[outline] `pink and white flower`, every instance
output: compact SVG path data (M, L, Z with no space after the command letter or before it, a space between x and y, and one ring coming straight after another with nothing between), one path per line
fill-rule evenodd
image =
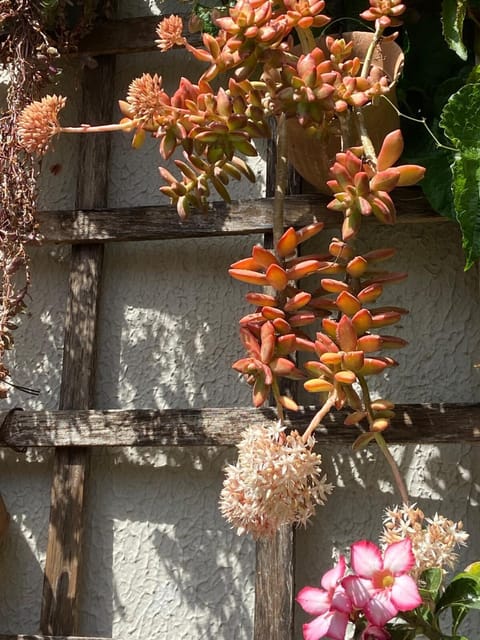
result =
M422 602L416 583L407 573L413 568L415 561L409 538L389 545L385 550L383 557L381 551L374 543L365 540L354 543L351 547L351 566L356 575L347 576L342 582L346 593L356 609L363 610L368 621L373 627L381 628L400 611L409 611L419 606Z
M344 640L347 625L352 608L352 604L343 587L341 582L344 577L346 569L345 557L340 556L339 561L335 567L324 574L321 581L322 588L310 587L304 587L298 594L296 600L306 612L316 616L311 622L303 625L303 632L304 640L319 640L326 637L336 640Z

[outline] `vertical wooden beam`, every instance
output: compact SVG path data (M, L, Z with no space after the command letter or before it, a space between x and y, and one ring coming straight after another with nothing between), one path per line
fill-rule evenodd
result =
M294 569L294 531L292 526L284 525L276 534L273 539L261 540L256 543L255 615L254 640L292 640L293 635Z
M53 635L76 635L78 631L78 590L83 540L85 493L89 456L88 448L57 448L55 455L51 496L51 506L40 625L41 633ZM103 244L73 246L65 330L62 379L59 409L93 409L95 370L96 330L103 258ZM107 206L108 166L110 141L107 135L85 135L81 141L76 208L98 208ZM108 121L112 115L114 76L114 56L97 58L97 67L84 71L82 121L92 124Z
M292 640L293 636L294 614L293 606L295 565L294 560L295 551L294 546L294 527L285 524L277 533L272 540L260 540L256 544L255 602L254 621L254 640ZM266 197L272 197L275 192L276 154L276 128L274 122L272 139L268 142L267 155L266 180ZM301 179L292 168L289 174L289 182L288 193L301 192ZM273 240L272 233L264 234L264 247L273 249Z

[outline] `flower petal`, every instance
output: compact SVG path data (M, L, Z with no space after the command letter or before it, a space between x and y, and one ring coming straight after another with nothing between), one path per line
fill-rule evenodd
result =
M328 633L333 612L327 612L316 618L309 623L304 624L302 628L304 640L319 640L325 637Z
M331 599L329 596L328 592L318 588L306 586L297 595L296 600L301 607L308 613L312 615L319 615L329 611Z
M331 602L331 608L348 614L352 611L353 605L349 597L342 586L338 585L333 595Z
M362 609L374 594L375 590L370 580L363 579L357 576L348 576L341 582L347 595L355 608Z
M311 622L303 625L303 634L304 640L320 640L328 636L329 639L334 640L344 640L346 628L348 623L348 615L337 611L331 611L318 617Z
M415 582L409 575L404 575L396 577L391 590L391 599L392 601L399 611L409 611L421 605L422 601Z
M404 539L388 545L384 553L384 568L389 570L396 576L406 573L415 565L415 558L412 549L411 541L408 537Z
M397 608L391 601L389 591L380 591L372 597L364 607L364 611L368 621L372 624L379 627L383 627L387 621L391 620L398 612Z
M380 571L383 567L383 563L381 553L378 547L373 543L366 540L362 540L351 545L351 566L357 575L363 578L371 578L375 572Z
M330 570L325 573L321 581L321 585L324 589L328 591L335 588L340 579L344 576L346 568L345 556L340 556L338 563Z

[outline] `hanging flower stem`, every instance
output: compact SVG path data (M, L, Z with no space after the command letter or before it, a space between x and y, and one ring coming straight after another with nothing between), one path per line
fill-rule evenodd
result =
M332 392L329 396L326 401L321 408L315 415L304 433L302 437L303 441L306 443L313 434L316 429L324 418L331 410L334 407L336 399L336 394Z
M383 436L379 431L374 433L375 440L391 469L392 474L403 504L408 505L410 501L405 483L398 466L392 455L386 442ZM366 379L362 376L358 375L358 379L362 392L363 401L371 429L374 419L369 389Z

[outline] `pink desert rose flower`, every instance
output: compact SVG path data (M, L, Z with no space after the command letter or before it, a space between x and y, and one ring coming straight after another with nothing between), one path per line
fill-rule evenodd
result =
M413 568L415 561L411 546L411 542L408 538L389 545L384 552L383 559L380 549L373 543L365 540L354 543L351 547L351 567L356 575L347 576L342 582L346 593L352 602L355 608L363 610L368 621L373 627L381 628L400 611L409 611L419 606L422 602L415 581L407 574Z
M345 558L341 555L339 561L335 567L324 574L321 581L321 588L305 587L298 593L296 600L307 613L317 616L314 620L303 625L303 632L304 640L319 640L325 637L335 640L344 640L347 625L352 607L352 603L346 594L341 582L345 574L346 566Z

